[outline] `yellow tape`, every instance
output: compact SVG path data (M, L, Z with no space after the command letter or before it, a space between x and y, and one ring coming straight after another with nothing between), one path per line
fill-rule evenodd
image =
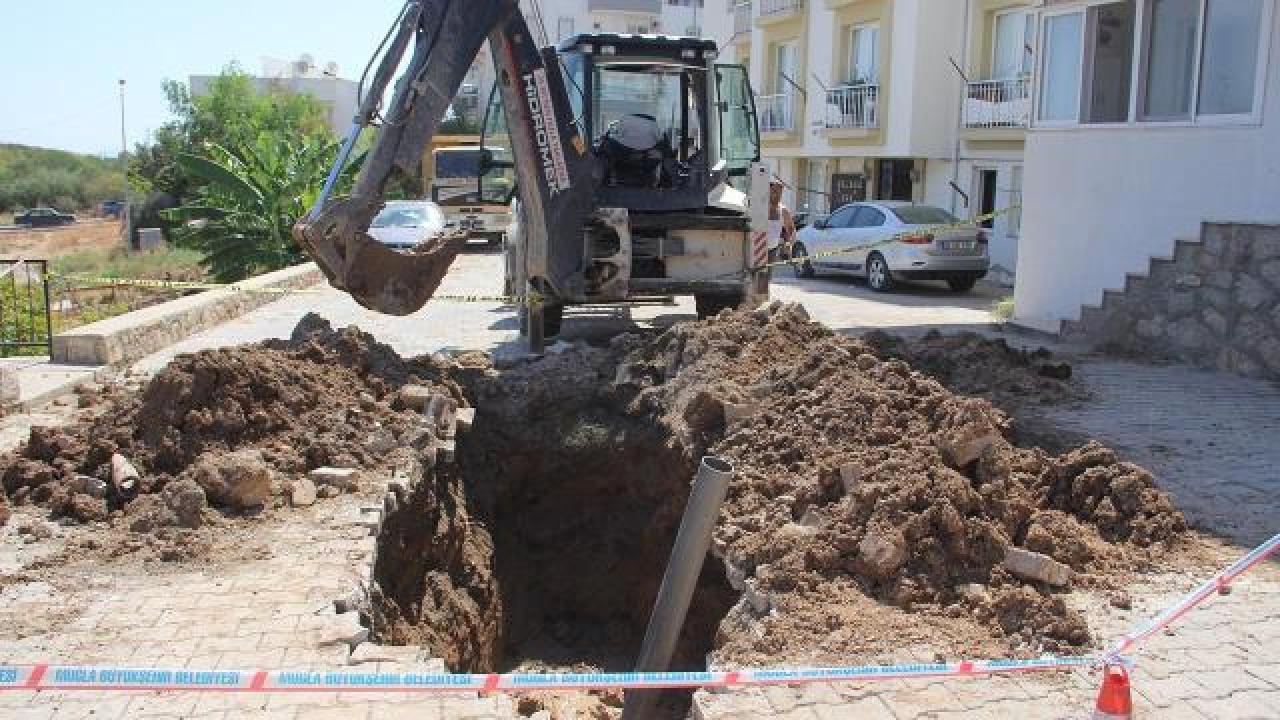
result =
M875 242L831 250L764 264L755 268L718 275L715 279L744 276L776 267L795 266L817 259L856 252L864 252L893 243L904 237L926 232L938 232L971 227L1021 208L1019 206L1012 206L975 217L965 222L920 226L912 230L893 234ZM207 290L227 288L237 292L271 294L311 294L319 291L306 288L247 288L237 284L226 284L190 281L179 281L106 277L59 273L48 271L47 277L98 285L125 285L152 289ZM546 303L546 296L535 293L524 295L440 294L432 295L432 300L450 302L495 302L512 305L533 305Z
M797 258L796 257L765 264L750 271L755 272L781 266L797 266L815 259L867 251L888 245L903 238L919 234L923 232L934 233L972 227L1022 208L1016 205L974 217L968 221L948 224L922 225L912 230L896 233L871 243L835 249Z

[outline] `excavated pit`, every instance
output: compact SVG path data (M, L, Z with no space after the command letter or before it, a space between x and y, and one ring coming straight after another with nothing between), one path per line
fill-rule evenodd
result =
M425 645L456 671L633 670L696 468L655 423L628 415L610 399L566 383L561 397L533 399L526 393L480 402L474 428L459 437L456 464L440 464L418 487L405 507L389 515L381 533L375 566L374 631L385 643ZM719 623L738 598L725 579L722 562L708 554L671 669L703 670ZM669 698L666 704L673 716L683 716L687 699Z

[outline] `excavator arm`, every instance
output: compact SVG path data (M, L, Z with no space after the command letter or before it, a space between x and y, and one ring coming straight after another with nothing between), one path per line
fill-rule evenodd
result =
M368 236L369 226L382 207L385 188L397 175L412 175L420 164L423 153L483 42L488 39L506 112L518 185L527 222L528 266L531 280L547 275L546 237L558 227L572 231L591 206L590 170L587 146L574 127L563 78L553 53L539 51L515 0L408 0L389 38L389 45L365 93L353 125L316 206L294 229L295 240L317 263L334 287L346 291L363 306L386 314L407 315L421 308L433 295L466 239L459 233L432 239L411 253L399 253ZM349 197L333 197L334 186L362 131L376 124L380 129ZM379 113L382 96L412 45L412 53L385 113Z

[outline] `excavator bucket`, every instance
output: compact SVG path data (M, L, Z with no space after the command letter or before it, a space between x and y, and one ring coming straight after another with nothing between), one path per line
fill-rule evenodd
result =
M515 9L515 0L409 0L402 9L385 54L365 91L355 122L316 205L293 229L294 240L312 257L334 287L346 291L364 307L387 314L408 315L419 309L432 297L466 240L465 233L455 233L431 239L413 252L403 253L387 248L368 235L369 225L384 205L384 188L395 177L415 177L423 153L489 32ZM333 190L363 128L374 125L380 119L377 141L367 155L350 197L332 198ZM403 75L397 81L390 106L382 110L382 97L412 42L413 50Z

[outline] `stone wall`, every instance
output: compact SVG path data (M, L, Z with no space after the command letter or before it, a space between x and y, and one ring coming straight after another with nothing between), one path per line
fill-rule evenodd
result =
M1155 359L1171 359L1250 376L1280 379L1280 226L1206 223L1200 241L1178 241L1173 258L1153 258L1147 274L1130 274L1123 291L1107 291L1100 306L1085 306L1078 321L1063 322L1063 338L1088 342L1106 350Z

